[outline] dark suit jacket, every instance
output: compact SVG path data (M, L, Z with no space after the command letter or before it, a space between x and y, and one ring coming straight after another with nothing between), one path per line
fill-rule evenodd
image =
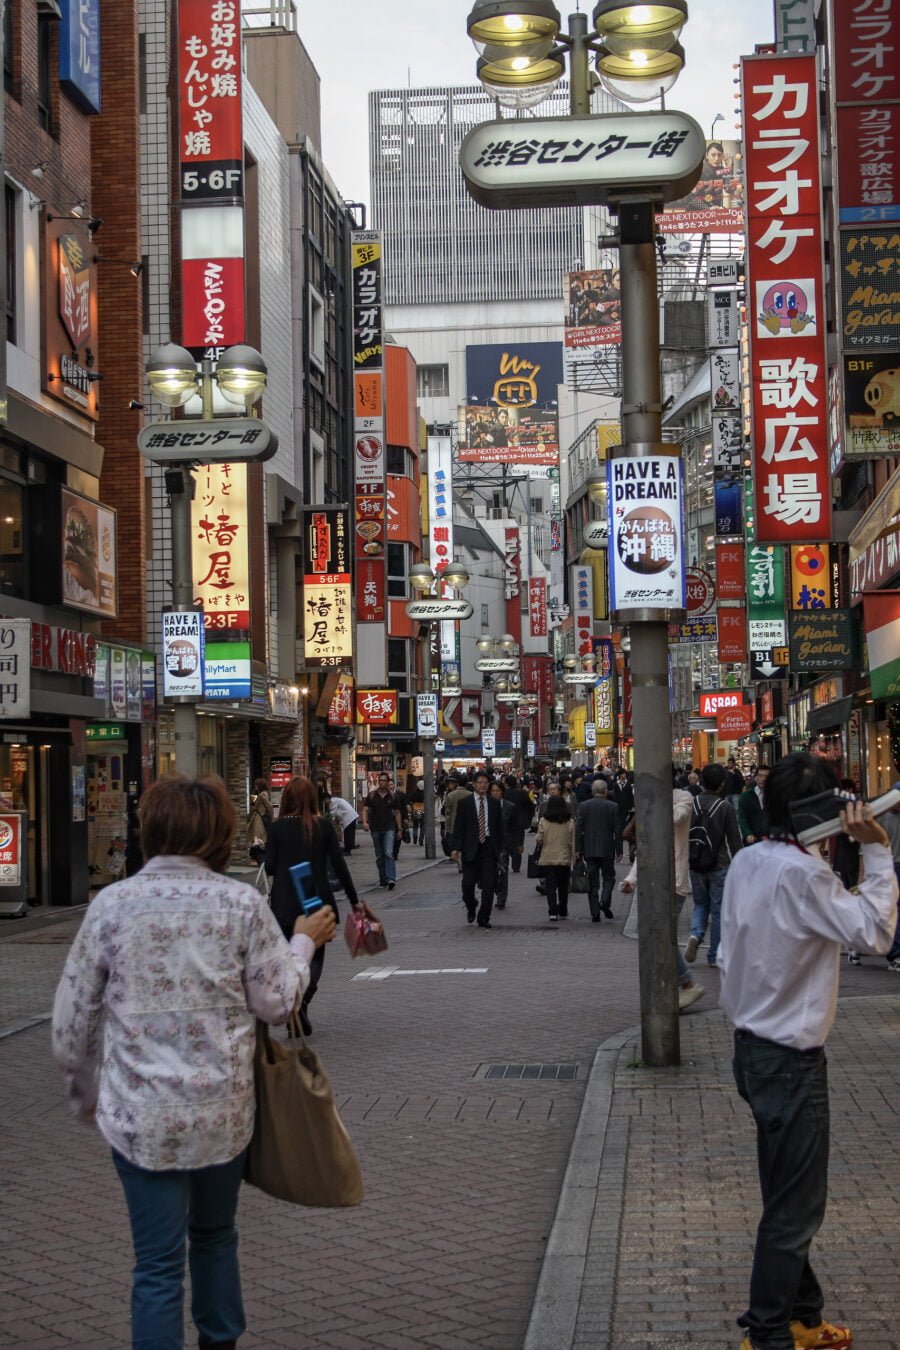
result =
M459 852L464 862L469 862L475 859L478 848L478 825L476 793L472 792L468 797L460 802L456 812L454 827L451 843L451 850ZM498 858L504 846L504 825L500 802L496 798L486 797L488 838L493 851Z
M308 837L296 817L280 817L272 824L266 843L265 870L273 879L270 901L272 910L285 936L289 939L293 932L294 921L301 916L300 902L289 871L291 866L306 861L312 863L314 888L308 888L308 893L316 894L339 915L329 875L329 868L342 884L348 899L354 906L358 901L357 893L331 821L317 816L314 838Z
M578 810L576 821L576 835L575 844L576 852L581 854L586 858L613 858L616 854L616 836L619 807L607 798L593 796L590 801L582 803Z

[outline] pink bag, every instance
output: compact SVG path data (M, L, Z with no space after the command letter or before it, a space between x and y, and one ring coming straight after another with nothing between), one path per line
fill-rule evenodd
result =
M368 955L375 955L388 949L388 945L383 925L368 905L362 901L362 910L351 909L346 917L343 934L352 958Z

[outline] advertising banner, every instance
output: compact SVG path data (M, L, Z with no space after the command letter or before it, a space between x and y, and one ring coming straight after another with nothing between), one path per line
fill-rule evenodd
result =
M305 567L303 591L303 613L306 664L312 667L335 666L352 659L351 549L348 514L343 508L319 508L305 514Z
M713 440L713 464L715 469L723 470L727 473L741 471L743 455L743 440L742 419L739 413L715 412L712 418Z
M515 343L471 345L466 347L466 387L468 403L503 408L551 407L557 403L559 385L563 383L563 366L562 345L554 342L534 343Z
M427 449L429 560L433 571L438 575L453 558L454 548L452 510L453 476L452 453L452 444L449 436L428 435Z
M531 636L535 638L546 637L548 632L547 582L545 577L531 577L529 581L529 609L530 631Z
M714 479L714 490L715 533L719 536L742 536L744 528L742 501L743 501L743 486L742 479L733 475L729 475Z
M723 663L745 663L748 657L746 612L742 607L728 608L719 607L717 615L718 636L717 640L719 661Z
M893 590L864 594L863 599L871 698L877 699L897 696L900 692L900 591Z
M717 595L720 600L729 599L743 599L746 593L745 560L745 546L741 543L717 543L715 547L716 565L716 585Z
M669 205L656 219L659 232L668 236L683 233L741 233L744 227L743 207L744 201L740 162L741 142L733 140L707 140L700 180L688 195Z
M897 278L900 273L900 230L877 227L873 229L849 229L840 232L841 344L845 351L869 349L900 351L900 305ZM894 367L900 359L895 354Z
M571 568L571 605L574 621L575 645L575 654L579 657L590 655L593 651L593 571L590 565L577 564Z
M169 610L162 613L163 696L167 699L174 697L200 699L204 692L205 630L203 613L198 610L179 611ZM114 667L111 672L111 701L116 712L116 672ZM125 711L124 682L124 664L123 660L122 685L122 717Z
M222 462L200 466L196 472L196 493L191 505L192 535L192 557L195 603L203 608L207 629L246 633L250 628L250 574L247 477L247 465Z
M585 748L596 748L596 724L593 722L585 722L584 727L584 740Z
M354 530L356 569L356 623L385 623L387 611L384 555L387 531L386 468L384 430L383 273L382 237L379 231L353 231L351 236L354 396ZM384 663L379 661L367 678L377 680Z
M519 527L506 527L504 531L504 594L506 605L506 616L507 632L511 634L521 646L522 637L521 586L521 546Z
M621 309L620 276L617 268L569 273L566 280L564 350L565 380L572 385L578 366L593 370L598 358L608 346L621 343Z
M32 640L31 619L0 619L0 719L21 718L27 719L31 716L30 695L31 646Z
M740 340L740 321L736 290L715 289L708 292L707 299L709 348L716 349L737 347Z
M480 463L512 463L526 465L557 465L559 458L558 416L555 409L466 406L460 408L458 426L459 447L458 455L461 462Z
M711 397L714 415L724 413L740 411L741 402L740 357L737 349L730 350L726 348L712 352L710 359L710 379Z
M843 356L843 391L846 433L842 444L845 458L900 455L900 351Z
M493 758L496 754L496 730L491 727L484 727L482 730L482 750L485 758Z
M682 513L682 462L677 455L647 455L638 457L612 457L608 463L610 609L614 611L633 609L684 609L686 604Z
M438 697L436 693L419 693L416 697L416 707L417 733L419 737L436 737L438 733Z
M63 536L62 602L69 606L107 617L115 617L117 612L117 548L115 511L95 501L61 488L61 513Z
M356 722L377 727L397 725L399 713L399 697L397 691L392 689L358 689L356 693Z
M891 0L836 0L829 6L832 27L830 45L837 124L838 170L836 197L840 224L873 223L900 219L900 163L898 157L900 126L900 68L896 59L900 35L900 14Z
M852 668L852 635L849 609L820 609L807 611L789 611L789 626L790 669L792 673L826 672Z
M741 58L742 110L748 131L746 150L749 327L757 538L763 542L819 542L831 535L831 482L828 456L822 207L816 55L784 54Z

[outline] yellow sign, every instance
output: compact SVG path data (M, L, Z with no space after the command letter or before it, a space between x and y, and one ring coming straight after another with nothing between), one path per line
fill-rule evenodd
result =
M621 428L619 423L613 422L598 422L596 426L597 438L597 453L600 461L606 460L612 447L621 444Z
M831 562L831 548L829 544L790 546L791 575L791 609L798 610L828 609L832 607Z
M249 632L250 628L250 575L247 489L248 473L246 464L217 463L200 466L196 471L196 490L191 509L192 531L192 566L194 581L194 603L203 607L207 631Z

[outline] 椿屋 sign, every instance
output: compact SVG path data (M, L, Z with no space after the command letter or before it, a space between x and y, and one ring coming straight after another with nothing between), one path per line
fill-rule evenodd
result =
M248 524L247 469L245 464L212 463L202 465L197 471L196 493L191 505L192 527L192 553L195 604L203 608L206 628L246 633L250 627L250 570Z
M459 160L471 197L491 209L607 204L611 192L634 190L662 201L675 201L689 192L698 181L706 147L703 132L692 118L681 112L653 111L530 120L526 123L485 122L472 129L461 143Z
M753 440L757 509L756 536L760 542L819 542L831 534L831 480L828 455L827 388L817 66L815 56L780 54L742 58L742 104L745 129L748 239L747 305L749 310L750 376L753 404Z

